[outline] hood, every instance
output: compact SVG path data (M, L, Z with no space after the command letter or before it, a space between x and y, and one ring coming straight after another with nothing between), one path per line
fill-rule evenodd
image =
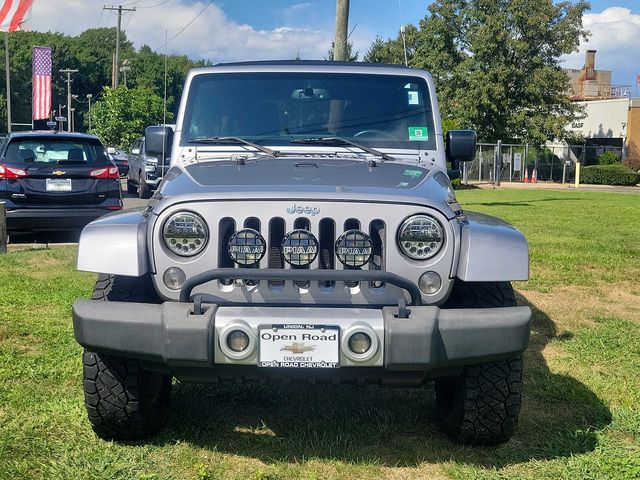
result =
M334 199L389 203L408 203L432 206L451 218L455 211L455 201L448 177L439 169L430 169L387 161L382 162L353 159L288 157L284 158L251 159L205 162L172 168L167 175L153 204L166 204L178 201L247 198L273 199L328 200Z

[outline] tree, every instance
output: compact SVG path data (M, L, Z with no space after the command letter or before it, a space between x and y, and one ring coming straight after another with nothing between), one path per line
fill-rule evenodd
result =
M483 140L517 140L541 144L552 138L564 138L566 125L581 111L577 105L570 102L567 95L568 77L560 66L560 57L576 50L580 42L587 34L582 23L582 15L589 7L589 3L583 0L557 2L550 0L436 0L428 7L429 13L420 23L415 35L415 49L409 50L409 65L431 71L438 86L439 99L443 118L463 127L475 128ZM367 55L376 61L380 58L395 63L403 63L402 49L397 48L402 44L402 37L385 42L375 41Z
M347 42L347 46L346 53L347 61L352 62L357 61L359 56L359 52L353 53L353 43L348 41ZM325 58L325 60L334 61L334 52L335 42L332 41L330 48L328 52L328 58Z
M9 33L12 112L12 122L27 123L31 122L32 46L47 46L52 48L52 108L57 111L59 106L67 104L66 76L60 74L58 70L66 68L79 69L78 73L72 75L72 93L78 97L73 103L76 129L81 130L82 125L88 125L86 113L88 109L87 94L92 94L94 101L98 100L104 86L111 86L112 64L116 35L115 28L89 29L74 37L52 32L13 32ZM162 96L164 92L164 55L155 53L147 45L137 52L124 33L121 37L122 59L129 59L132 67L128 77L129 86L150 88L157 95ZM191 68L210 64L204 60L194 61L185 56L171 55L167 57L167 110L176 113L187 71ZM0 107L0 129L6 132L6 112ZM5 81L0 81L0 96L6 97ZM0 42L0 58L4 58L4 42ZM36 128L46 128L45 121L36 122ZM4 78L4 61L0 67L1 77ZM67 116L67 112L63 109L62 114Z
M149 88L145 87L139 87L131 89L120 85L116 90L106 86L92 111L92 126L94 133L98 135L106 145L129 149L135 139L143 135L146 126L162 123L163 119L163 99ZM167 112L167 121L174 117L171 112Z

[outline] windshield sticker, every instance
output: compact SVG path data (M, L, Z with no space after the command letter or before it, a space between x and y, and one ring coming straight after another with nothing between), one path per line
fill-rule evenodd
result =
M411 177L416 178L421 176L423 172L421 170L417 170L405 169L404 172L404 176L407 176Z
M409 141L428 141L428 130L426 126L409 126L408 131Z
M408 91L408 104L411 105L419 105L419 98L418 91Z

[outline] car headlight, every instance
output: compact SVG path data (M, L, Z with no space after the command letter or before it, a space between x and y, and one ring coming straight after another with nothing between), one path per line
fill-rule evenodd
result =
M411 259L418 260L424 260L433 257L440 249L444 242L444 233L442 228L438 221L431 217L426 215L414 215L404 221L398 231L398 243L402 252Z
M209 235L207 226L204 220L199 216L190 212L177 212L170 217L164 224L163 233L164 241L167 247L174 253L181 256L191 256L195 255L203 250L207 243Z

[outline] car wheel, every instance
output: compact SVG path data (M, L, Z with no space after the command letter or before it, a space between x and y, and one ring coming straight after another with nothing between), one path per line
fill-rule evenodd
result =
M126 180L127 186L127 192L132 194L137 193L137 188L133 183L132 185L131 179L127 178L127 182Z
M435 382L437 414L442 430L453 439L464 443L480 445L494 445L503 443L510 439L517 424L521 403L521 394L523 365L522 356L514 358L466 366L459 375L440 379ZM509 307L517 305L513 289L509 282L462 282L458 280L455 284L451 295L442 308L478 308Z
M144 178L141 171L138 175L138 197L143 199L145 200L149 198L151 198L151 190L147 184L148 183L144 181Z
M140 199L149 199L151 196L151 190L150 188L144 180L140 179L138 187L138 195Z
M123 440L131 440L149 437L159 431L165 423L168 415L172 381L172 377L159 372L146 371L137 360L85 350L83 356L83 372L85 404L90 422L97 435L104 439ZM91 299L99 301L113 301L161 303L152 285L149 276L139 277L123 277L100 274Z

